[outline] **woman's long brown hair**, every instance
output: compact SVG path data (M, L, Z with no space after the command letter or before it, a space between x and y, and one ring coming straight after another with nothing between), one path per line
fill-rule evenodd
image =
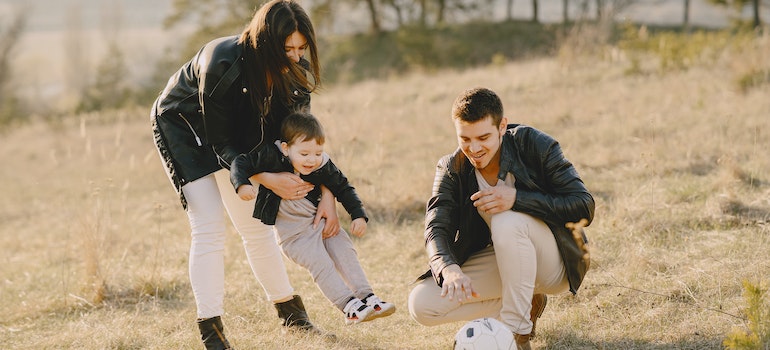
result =
M292 90L301 86L312 92L320 85L320 65L318 61L317 45L313 25L304 9L293 0L274 0L265 4L258 9L250 23L244 30L239 39L239 43L244 46L244 71L246 75L246 83L249 90L253 106L265 117L268 112L269 102L274 91L288 105L293 97ZM309 60L312 79L308 79L304 68L290 59L285 51L285 41L294 31L298 31L307 39L307 46L306 55L310 55Z

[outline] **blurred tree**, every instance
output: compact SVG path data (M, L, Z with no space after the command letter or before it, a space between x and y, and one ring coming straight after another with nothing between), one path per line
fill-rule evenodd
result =
M392 10L393 14L395 17L395 28L400 28L404 26L418 24L416 25L424 26L427 21L427 16L426 7L429 6L426 0L380 0L383 6L388 9ZM387 13L383 13L383 21L387 21Z
M509 20L513 20L513 10L514 0L507 0L506 3L506 18Z
M218 32L224 31L229 33L234 31L239 32L243 27L251 18L256 10L263 4L267 2L266 0L257 1L249 0L173 0L171 13L164 21L165 26L170 27L186 21L194 23L201 28L199 31Z
M315 0L312 4L307 10L313 21L314 26L317 31L322 31L325 29L329 29L333 28L334 22L333 14L334 12L334 0Z
M355 7L359 5L363 5L366 9L370 22L370 31L373 33L379 33L382 31L380 14L378 5L376 0L346 0Z
M596 10L596 17L598 21L612 22L616 16L618 14L622 12L636 3L641 1L637 0L596 0L597 9Z
M596 8L595 6L596 14L596 19L599 20L603 18L604 14L604 9L605 5L604 0L596 0Z
M762 22L760 14L761 12L761 6L764 2L765 5L770 4L770 1L764 0L765 1L759 0L708 0L712 3L719 5L726 6L730 6L736 9L740 12L748 5L750 5L752 9L752 20L753 28L759 28L762 26Z
M9 21L4 20L0 22L0 126L5 125L14 120L19 116L18 110L19 106L18 98L9 86L11 82L12 74L11 62L13 57L15 47L18 45L23 33L29 13L29 7L19 7L12 16Z
M438 8L436 16L436 22L437 24L441 24L445 23L446 12L447 8L447 0L436 0L436 2L438 6Z
M120 34L122 30L123 20L122 8L117 0L111 0L102 6L101 27L103 42L108 46L96 70L93 81L89 81L88 85L83 94L77 108L78 111L91 111L103 109L111 109L124 107L132 101L133 93L129 79L130 74L121 43Z
M690 30L690 23L689 19L690 7L690 0L683 0L684 4L683 15L683 25L682 23L683 29L687 32L691 31Z
M10 23L6 28L0 28L0 87L4 87L10 81L11 73L10 64L13 52L19 41L22 35L25 25L26 27L27 13L23 11L17 11L15 15L11 18ZM2 22L9 23L4 21Z
M439 24L451 22L450 18L452 19L467 20L481 17L482 21L490 21L491 14L494 13L495 0L435 0L437 5L436 18L436 24Z
M375 33L379 33L382 31L380 23L380 17L377 5L376 6L375 0L364 0L370 15L371 25L371 31Z
M418 0L419 2L419 23L422 27L427 25L427 0Z
M265 0L260 1L248 0L173 0L171 12L164 20L164 27L168 29L181 26L185 24L192 24L193 30L183 43L182 47L177 50L177 59L180 63L192 56L202 45L216 37L239 34L243 28L249 21L259 6L266 2Z
M388 6L393 9L396 16L397 27L401 27L405 25L406 21L405 16L405 9L402 7L405 5L402 1L396 0L382 0L384 6Z
M539 13L538 0L532 0L532 6L533 10L532 19L533 22L538 23L539 21Z
M124 107L132 101L132 91L128 84L126 77L129 76L124 54L117 41L113 41L108 44L108 48L102 60L96 68L95 80L91 83L85 92L79 105L76 111L94 111L104 109L111 109Z
M578 16L580 20L585 20L588 18L589 4L589 0L582 0L579 5L579 16Z
M91 68L88 60L86 44L91 42L85 38L83 30L82 5L78 4L72 4L67 8L66 17L66 29L64 37L65 42L64 49L64 91L62 95L62 104L57 108L71 109L75 109L78 104L82 103L81 99L87 92L91 74Z

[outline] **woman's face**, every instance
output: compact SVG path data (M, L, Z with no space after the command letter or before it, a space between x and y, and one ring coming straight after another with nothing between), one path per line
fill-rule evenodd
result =
M287 37L284 48L287 55L292 61L297 62L303 57L308 46L306 37L298 31L294 31L292 34Z

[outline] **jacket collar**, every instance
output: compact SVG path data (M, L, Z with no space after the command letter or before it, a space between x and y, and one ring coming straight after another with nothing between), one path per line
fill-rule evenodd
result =
M518 159L519 156L516 150L514 139L519 124L509 124L502 138L500 149L500 168L497 177L504 180L509 172L513 174L517 178L524 173L524 168L522 162Z

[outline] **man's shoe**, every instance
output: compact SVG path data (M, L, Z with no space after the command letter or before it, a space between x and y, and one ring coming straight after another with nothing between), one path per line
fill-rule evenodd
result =
M517 349L518 350L532 350L530 342L531 334L522 335L518 334L514 334L514 338L516 343Z

